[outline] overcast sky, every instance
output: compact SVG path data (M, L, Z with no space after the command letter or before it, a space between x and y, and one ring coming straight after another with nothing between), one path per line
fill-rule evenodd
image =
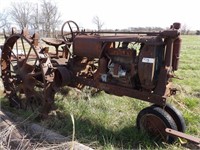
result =
M97 15L104 24L103 29L121 29L131 27L164 27L162 28L168 27L174 22L179 22L183 24L181 25L185 25L191 30L200 30L200 9L199 0L138 0L120 0L122 1L116 0L53 0L51 1L56 2L62 16L62 20L65 21L69 20L73 20L79 24L79 26L86 28L93 28L97 27L92 23L92 18ZM0 0L0 12L9 7L10 2L25 1L23 0ZM28 0L28 2L32 2L37 4L37 0Z

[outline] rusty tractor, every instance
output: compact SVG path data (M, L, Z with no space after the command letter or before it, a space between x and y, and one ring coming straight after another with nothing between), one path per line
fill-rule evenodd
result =
M2 48L1 68L2 74L2 79L6 94L11 106L20 108L30 106L35 102L42 107L41 112L42 116L46 116L52 108L54 101L54 97L59 88L66 86L82 89L85 86L93 87L99 90L102 90L109 94L113 94L119 96L126 96L152 103L153 105L140 111L137 117L136 122L138 128L158 137L169 143L173 143L178 135L182 135L187 139L184 133L186 127L184 119L181 112L167 102L167 98L172 95L176 95L176 88L173 87L171 79L176 77L173 72L178 70L180 49L181 48L180 27L180 23L174 23L169 29L158 32L92 32L80 31L78 25L73 21L68 21L63 24L61 31L62 39L48 38L40 39L37 33L31 36L25 28L20 34L13 30L11 35L7 37ZM42 42L49 46L42 46ZM194 141L196 140L189 137L188 139ZM56 48L52 51L49 47ZM200 142L198 138L195 142ZM26 105L22 104L26 101Z

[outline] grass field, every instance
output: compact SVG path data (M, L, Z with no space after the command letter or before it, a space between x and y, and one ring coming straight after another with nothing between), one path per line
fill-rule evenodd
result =
M73 114L75 121L75 140L90 146L96 149L107 149L105 150L117 149L184 149L181 145L179 140L171 146L164 143L157 143L154 141L144 133L139 132L136 127L136 118L139 111L145 107L150 105L149 103L126 97L118 97L101 92L91 97L91 93L86 89L82 92L77 92L76 90L65 87L62 91L56 95L56 103L58 110L52 112L52 117L40 123L45 126L58 132L66 136L71 136L73 133L73 124L70 115ZM175 85L179 90L175 96L169 98L167 101L175 106L182 112L186 122L187 128L186 133L199 137L200 137L200 64L200 36L182 36L182 46L180 64L179 70L175 73L181 80L177 79L173 79ZM25 117L29 116L31 112L24 113L24 110L10 110ZM1 107L8 108L4 98L1 98L3 102ZM65 96L66 92L69 95Z

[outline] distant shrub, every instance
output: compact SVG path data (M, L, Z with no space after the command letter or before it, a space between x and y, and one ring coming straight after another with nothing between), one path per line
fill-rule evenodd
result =
M196 35L200 35L200 30L197 30L196 33Z

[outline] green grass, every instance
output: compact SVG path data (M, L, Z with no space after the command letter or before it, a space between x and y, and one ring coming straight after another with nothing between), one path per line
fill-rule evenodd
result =
M136 114L140 109L144 107L145 104L137 101L130 98L121 97L117 97L112 95L108 95L102 92L95 96L89 98L83 94L77 95L75 94L76 92L72 90L70 95L67 99L59 95L58 96L56 104L60 108L61 114L56 116L61 116L66 119L66 116L68 116L66 121L68 125L64 124L62 126L67 126L65 130L59 131L64 134L69 135L72 130L66 130L72 127L72 123L68 121L70 121L69 114L71 113L75 116L76 132L76 138L80 141L84 143L88 141L92 143L98 143L99 146L112 147L117 143L117 147L122 147L125 142L126 147L133 142L133 138L135 142L145 138L145 136L138 133L137 129L135 127L135 116L132 114Z
M181 93L174 98L173 98L175 103L178 103L179 108L183 113L187 126L187 133L192 134L198 137L200 137L200 89L200 42L200 36L182 36L182 46L180 63L180 67L178 71L175 74L184 80L174 80L175 84L179 85L180 91Z
M90 146L96 149L103 149L107 150L118 149L184 149L178 141L172 145L168 145L161 143L157 143L144 133L139 132L136 127L136 117L140 110L150 105L149 103L126 97L119 97L101 92L93 96L90 95L87 90L81 93L73 89L69 90L66 86L61 92L56 95L56 105L58 109L53 111L50 118L41 122L41 124L66 136L72 135L73 130L73 126L70 115L73 114L75 121L75 139L80 142ZM191 134L200 138L200 70L200 36L182 36L182 46L179 70L175 74L183 80L173 79L174 84L179 90L176 96L170 97L168 101L178 108L182 112L186 122L187 128L186 133ZM25 117L30 115L30 111L26 114L25 112L13 110L17 113ZM6 104L5 102L1 105Z

